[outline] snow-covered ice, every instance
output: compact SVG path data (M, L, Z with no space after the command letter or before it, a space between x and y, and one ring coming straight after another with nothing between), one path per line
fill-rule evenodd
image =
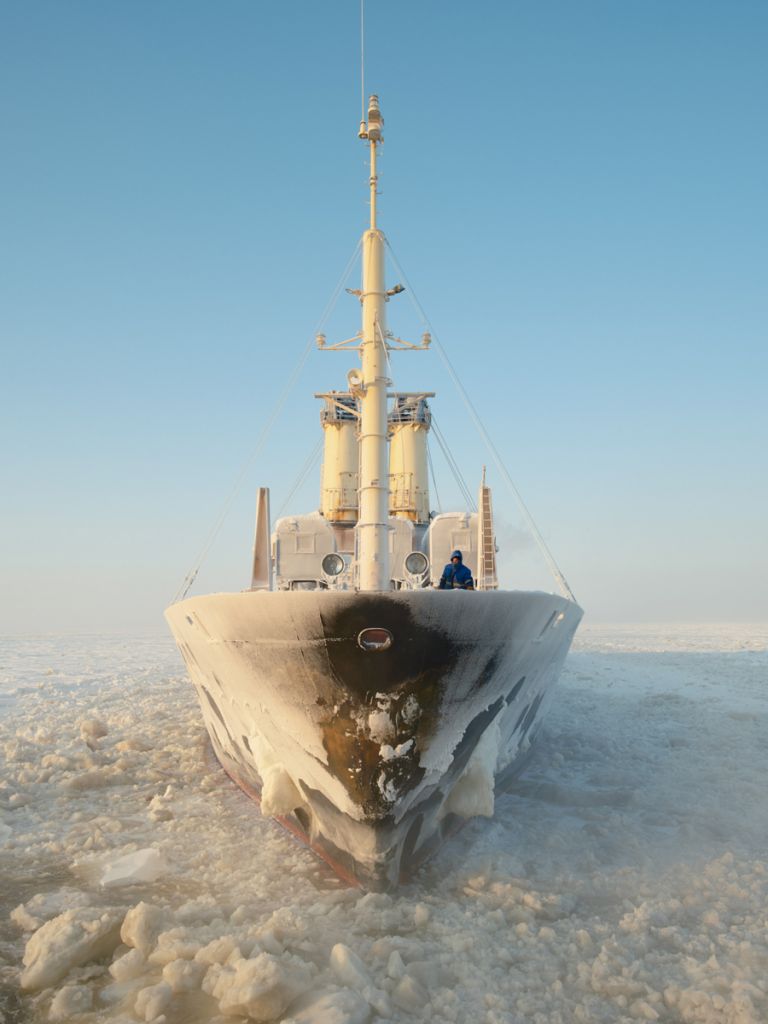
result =
M495 800L495 818L472 820L408 886L389 896L348 889L232 785L210 755L193 691L171 642L162 638L5 638L0 664L0 1021L179 1024L247 1020L321 1024L379 1024L415 1020L489 1024L658 1021L715 1024L766 1024L768 1014L768 629L757 627L585 627L579 632L529 769L510 793ZM275 768L274 800L283 800L283 779Z
M146 882L154 882L168 870L161 853L157 849L150 847L121 856L106 865L101 878L101 885L106 888L114 888L119 886L134 885Z

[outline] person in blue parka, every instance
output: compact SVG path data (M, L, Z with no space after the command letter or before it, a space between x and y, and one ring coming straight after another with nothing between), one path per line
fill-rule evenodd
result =
M455 550L451 556L451 560L445 567L438 586L439 589L452 589L475 590L471 571L463 563L463 558L461 550Z

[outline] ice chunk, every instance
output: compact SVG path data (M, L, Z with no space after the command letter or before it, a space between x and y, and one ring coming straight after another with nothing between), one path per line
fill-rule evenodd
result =
M635 1019L650 1021L657 1021L660 1015L647 1001L639 999L633 1002L629 1008L629 1015Z
M33 934L27 943L23 958L25 969L22 974L21 985L24 990L38 990L55 984L67 975L69 970L112 953L119 943L121 914L114 911L101 911L91 908L69 910L47 922Z
M143 974L127 981L119 982L114 982L105 986L98 991L99 1004L114 1005L121 1003L127 1005L129 1001L135 1001L135 996L140 989L146 986L147 979ZM130 1024L122 1016L116 1019L109 1017L110 1024Z
M200 948L201 944L192 930L182 926L165 931L158 936L155 948L149 955L148 959L152 963L165 965L176 959L193 959Z
M229 959L233 952L237 951L239 958L240 952L237 943L233 936L227 935L213 940L196 952L194 959L202 964L209 965L216 963L220 964L225 962Z
M266 816L283 815L288 814L295 808L303 805L305 801L289 774L281 764L275 764L266 769L263 778L263 786L261 796L261 811Z
M206 964L185 959L176 959L164 965L162 973L163 980L168 983L174 993L192 990L199 988L207 969Z
M17 738L5 744L5 754L7 762L12 762L29 763L35 760L36 754L35 747L21 738Z
M151 819L158 822L172 820L174 816L173 811L169 808L167 798L158 794L151 799L148 808L148 812Z
M293 1010L291 1016L285 1020L284 1024L367 1024L371 1016L371 1008L368 1002L358 993L350 989L346 988L338 991L310 995L301 1000Z
M416 722L420 715L421 711L419 703L412 693L406 699L400 713L402 719L407 725L411 725Z
M500 735L498 723L494 721L486 730L477 745L467 768L452 789L440 812L442 818L450 812L464 818L479 816L492 817L494 813L494 778L499 749Z
M397 786L393 780L387 778L386 772L382 771L377 780L377 786L383 797L390 802L394 803L396 801L398 794Z
M122 753L131 752L145 752L152 750L152 744L146 740L141 738L131 737L115 744L115 750Z
M92 1008L93 994L89 987L82 985L65 986L57 992L51 1004L48 1020L53 1021L69 1021L73 1016L87 1012Z
M168 869L162 854L153 847L138 850L117 859L107 866L102 874L101 885L106 888L110 888L146 882L153 882L166 873Z
M24 931L29 932L35 931L47 921L60 914L66 909L73 909L87 905L88 899L86 894L77 890L65 887L61 890L36 894L24 904L18 906L10 913L10 919Z
M113 962L109 968L109 972L114 979L119 983L132 980L145 972L146 968L146 959L142 952L138 949L132 949Z
M284 947L278 938L274 930L269 928L265 928L256 932L255 937L257 943L262 950L278 955L284 953Z
M40 765L43 768L48 768L70 770L73 765L72 759L57 753L50 753L41 758Z
M279 958L267 953L261 953L253 959L240 959L229 965L212 965L204 978L203 990L218 1000L222 1014L248 1016L259 1022L265 1022L277 1020L293 1000L308 990L312 982L312 970L308 964L296 957L286 954Z
M414 911L414 923L417 928L422 928L429 922L431 915L430 907L421 902L416 904Z
M106 724L101 720L97 718L84 719L80 724L80 736L92 750L98 744L98 740L108 734L108 729Z
M402 1009L410 1013L419 1013L429 1000L429 993L418 981L409 974L405 974L394 990L392 996L393 1002Z
M252 909L245 905L238 905L231 914L229 920L231 924L236 925L242 924L249 920L252 914Z
M393 748L390 744L383 744L380 748L379 754L382 761L390 761L403 756L408 753L414 744L414 740L410 739L400 744Z
M330 957L330 965L335 975L341 983L360 992L371 984L371 977L363 962L349 947L342 943L337 943L332 949Z
M164 1011L171 1001L173 994L171 987L167 982L162 981L158 984L141 989L136 996L134 1011L139 1018L148 1022L152 1021Z
M367 721L369 734L372 741L381 744L393 737L395 733L395 729L389 714L386 710L377 710L370 713Z
M119 936L125 944L139 950L146 956L154 947L158 937L167 927L170 922L167 912L159 907L142 901L126 913Z
M447 968L437 961L413 960L408 964L407 973L424 987L429 992L442 987L451 987L455 985L456 978Z
M405 973L405 967L401 955L397 950L393 950L389 956L387 966L387 974L391 979L399 980Z
M107 770L100 768L97 768L81 772L66 779L62 784L62 788L67 792L79 792L96 789L104 788L114 781Z

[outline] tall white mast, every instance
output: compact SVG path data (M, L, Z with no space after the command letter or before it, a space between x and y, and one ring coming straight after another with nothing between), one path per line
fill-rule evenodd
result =
M358 586L361 591L381 591L390 589L388 525L389 486L388 475L387 390L391 382L387 379L386 319L386 293L384 276L385 248L384 235L377 229L377 147L382 141L381 131L383 123L377 96L372 95L369 102L367 123L361 122L360 137L368 140L370 151L370 227L362 238L362 343L361 348L362 374L360 408L360 458L358 538Z

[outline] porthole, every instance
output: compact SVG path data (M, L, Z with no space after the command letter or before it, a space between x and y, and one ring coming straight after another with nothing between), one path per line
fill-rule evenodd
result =
M393 637L391 633L388 629L379 627L369 627L361 631L358 635L357 642L361 649L370 652L377 652L389 649L392 645L393 641Z

